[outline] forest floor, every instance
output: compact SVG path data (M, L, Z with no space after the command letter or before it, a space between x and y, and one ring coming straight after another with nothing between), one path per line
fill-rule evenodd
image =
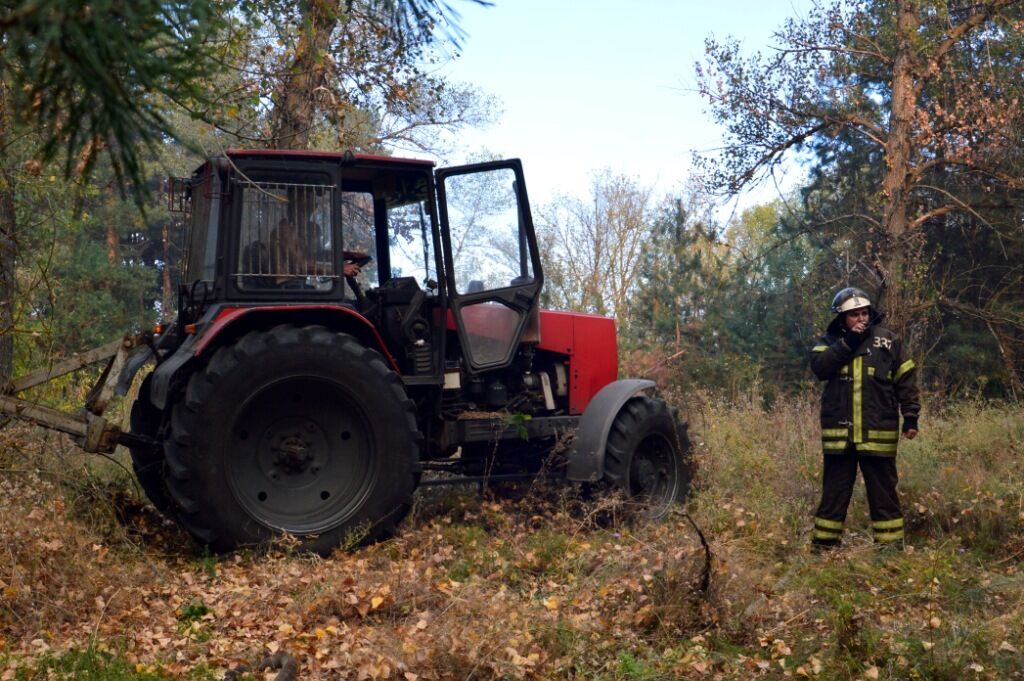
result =
M323 558L295 554L286 543L258 552L208 556L140 499L122 454L111 460L85 456L62 438L13 425L0 432L0 679L222 679L228 670L285 651L299 663L299 679L747 679L751 678L872 679L1024 679L1024 414L1019 407L963 403L923 414L921 436L900 446L900 487L908 525L905 550L880 549L871 543L863 486L858 481L843 549L820 556L808 550L811 519L819 492L821 458L815 406L810 399L783 402L771 408L701 401L681 405L690 420L699 473L689 503L664 522L644 521L613 495L584 501L571 487L547 484L484 491L452 491L421 496L397 538ZM696 528L708 539L710 563ZM272 671L238 678L275 678Z

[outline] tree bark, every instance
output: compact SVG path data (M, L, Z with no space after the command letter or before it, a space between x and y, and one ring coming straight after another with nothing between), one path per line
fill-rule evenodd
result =
M108 262L113 266L118 266L120 259L120 238L117 229L111 222L107 227L105 235L105 240L107 251Z
M337 2L326 0L305 0L301 5L302 26L294 57L287 74L281 81L279 90L274 97L275 104L272 117L272 131L275 149L307 149L318 110L318 90L325 85L328 68L327 56L333 31L338 25L341 11Z
M0 167L0 388L6 387L12 376L13 364L14 300L16 300L16 280L15 276L17 225L15 206L15 178L13 170L6 166ZM0 158L10 159L12 155L8 153L10 116L6 81L0 78L0 153Z
M171 241L170 237L171 229L171 224L174 218L169 218L162 228L163 263L162 280L161 317L166 318L170 316L170 311L174 309L174 291L172 283L171 270L172 266L171 261Z
M914 72L913 36L919 24L914 0L899 0L896 28L896 49L893 73L890 121L886 145L887 168L882 184L885 203L883 226L885 231L882 247L876 255L876 266L882 281L878 304L886 312L889 326L901 337L905 337L908 307L908 284L906 278L913 268L908 261L907 235L912 133L912 126L916 103Z

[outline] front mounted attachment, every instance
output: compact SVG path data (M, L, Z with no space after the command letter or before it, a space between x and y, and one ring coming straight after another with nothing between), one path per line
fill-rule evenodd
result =
M92 453L111 453L118 444L136 443L137 436L122 432L118 426L107 422L103 414L119 383L126 384L121 375L125 369L136 370L141 363L129 360L129 356L150 351L147 335L135 335L98 347L12 381L0 397L0 412L37 425L69 434L84 451ZM74 414L66 413L17 396L20 392L102 361L107 361L107 365L96 384L91 389L85 407Z

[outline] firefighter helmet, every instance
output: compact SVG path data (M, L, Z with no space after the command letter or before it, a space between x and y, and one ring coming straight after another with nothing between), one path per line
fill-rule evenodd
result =
M871 302L867 294L860 289L853 287L848 287L839 291L835 296L832 303L831 310L838 315L852 310L871 306Z

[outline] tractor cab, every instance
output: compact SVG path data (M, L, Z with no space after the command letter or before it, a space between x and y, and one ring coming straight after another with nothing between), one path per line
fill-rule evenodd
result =
M520 163L513 159L434 171L432 162L357 154L280 151L230 151L202 165L185 186L192 219L179 308L192 316L186 323L199 322L210 309L245 305L266 313L284 306L309 308L312 316L322 316L326 308L340 305L367 320L408 381L442 381L447 346L459 345L465 370L478 372L507 366L524 337L535 342L539 333L537 301L542 282L540 262Z

